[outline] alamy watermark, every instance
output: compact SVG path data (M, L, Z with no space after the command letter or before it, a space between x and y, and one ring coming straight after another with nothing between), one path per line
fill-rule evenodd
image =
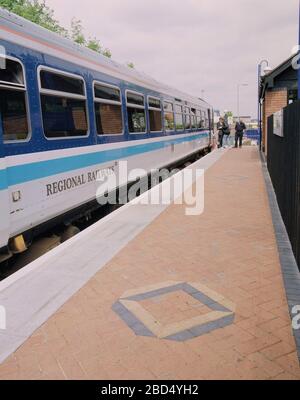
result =
M108 205L125 204L131 201L135 200L135 204L146 205L169 205L173 204L180 205L185 205L185 213L189 216L193 216L202 214L204 210L204 170L200 169L187 168L183 170L154 169L149 173L142 169L129 169L127 161L120 161L118 165L118 170L110 168L106 170L101 170L97 177L98 187L96 195L99 205Z
M292 308L292 315L294 316L292 320L292 325L294 330L299 330L300 328L300 305L297 305Z

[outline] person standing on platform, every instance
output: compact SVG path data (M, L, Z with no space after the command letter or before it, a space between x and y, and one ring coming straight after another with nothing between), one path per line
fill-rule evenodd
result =
M219 148L222 148L223 146L223 121L224 121L222 117L221 118L220 116L219 121L217 124L218 135L219 141Z
M226 148L230 147L229 144L229 138L231 133L229 125L227 119L224 120L223 135L223 147Z
M227 144L228 142L228 137L230 134L229 126L228 125L224 118L221 117L218 122L217 127L219 138L219 148L225 147L225 143ZM225 138L225 141L224 140Z
M243 142L244 131L246 130L246 126L244 122L241 120L240 120L236 123L235 130L236 131L235 138L235 148L238 148L238 145L241 149L242 148Z

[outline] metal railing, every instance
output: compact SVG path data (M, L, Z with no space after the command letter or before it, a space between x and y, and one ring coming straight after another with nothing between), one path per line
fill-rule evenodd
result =
M277 198L278 203L291 243L299 268L300 266L300 100L284 108L283 119L283 137L274 134L274 116L268 117L268 123L267 162L268 168Z

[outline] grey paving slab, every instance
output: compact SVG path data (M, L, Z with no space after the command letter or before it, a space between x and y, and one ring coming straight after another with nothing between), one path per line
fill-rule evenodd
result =
M130 312L124 305L119 302L116 302L112 307L113 311L125 322L128 327L134 331L136 335L140 336L153 337L155 336L144 324L135 317L135 315Z
M182 332L172 335L166 338L166 340L176 341L179 342L184 342L192 339L196 336L190 331L189 330Z
M177 284L179 285L175 285L164 288L159 289L144 293L132 296L126 298L126 300L134 301L138 301L137 302L161 296L178 291L183 289L183 284Z
M229 317L225 317L216 321L210 322L206 324L190 329L190 331L195 336L193 337L198 337L211 332L218 329L223 328L227 326L232 324L234 321L234 315L233 315Z
M197 326L174 335L172 335L166 338L168 340L183 342L199 337L212 332L215 330L231 325L234 321L235 316L233 314L232 316L228 316L220 319L219 320L207 323Z

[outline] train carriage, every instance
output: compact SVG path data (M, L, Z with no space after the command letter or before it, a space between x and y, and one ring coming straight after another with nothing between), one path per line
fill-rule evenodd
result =
M88 213L89 205L95 201L97 186L97 174L102 171L117 170L120 161L127 160L129 170L141 168L148 172L154 169L170 165L192 154L211 147L212 107L205 102L164 85L145 75L115 62L56 34L0 9L0 201L1 208L0 229L0 262L13 254L26 249L26 234L38 232L39 228L55 221L66 222L70 213L76 214L82 208Z

